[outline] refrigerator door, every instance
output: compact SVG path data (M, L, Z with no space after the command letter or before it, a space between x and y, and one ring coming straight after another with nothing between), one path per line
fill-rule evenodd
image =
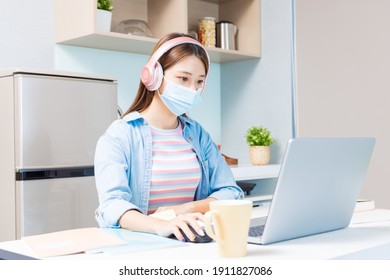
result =
M98 201L94 178L93 163L96 144L99 138L117 117L117 85L115 81L103 79L94 79L90 77L70 76L63 76L55 74L29 73L20 72L14 75L15 125L15 171L16 205L16 237L39 234L82 227L98 226L94 218L94 212L98 205Z
M15 86L15 168L19 169L63 166L84 166L93 165L94 153L97 141L111 123L117 116L117 85L114 81L74 77L26 74L17 74L14 76Z
M16 239L26 236L76 228L87 227L94 227L98 226L94 218L94 211L98 205L98 201L94 178L93 176L81 177L37 180L16 181L17 211L17 234Z

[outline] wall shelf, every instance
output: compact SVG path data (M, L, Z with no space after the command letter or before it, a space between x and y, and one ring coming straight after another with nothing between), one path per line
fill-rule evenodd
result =
M171 32L179 32L186 33L197 28L198 20L205 16L212 16L220 20L228 20L233 22L238 26L237 41L238 50L226 50L218 48L207 48L212 62L217 63L222 63L260 58L261 54L260 40L261 36L260 23L260 0L135 0L113 0L114 7L111 32L99 32L96 27L96 0L56 0L56 43L58 44L125 52L150 55L158 39ZM147 21L155 37L137 36L114 32L120 21L126 19L138 19Z
M248 195L250 196L245 196L245 200L249 200L253 202L255 206L256 205L263 206L269 205L271 200L272 200L273 196L274 195Z
M231 165L229 166L231 170L236 181L254 180L265 179L278 178L281 164L271 164L267 165L259 166L252 165L248 163L248 164ZM272 195L245 195L245 199L250 200L256 205L267 205L268 202L272 200Z
M240 165L230 166L230 167L234 176L236 180L236 181L251 180L263 179L276 178L278 177L280 169L280 165L278 164L272 164L261 166L257 166L249 164L238 164Z
M58 42L58 44L99 49L132 53L150 55L154 47L158 40L154 38L122 34L113 32L97 32L91 34ZM218 63L224 63L259 58L261 57L253 53L233 50L225 50L218 48L207 47L211 62Z

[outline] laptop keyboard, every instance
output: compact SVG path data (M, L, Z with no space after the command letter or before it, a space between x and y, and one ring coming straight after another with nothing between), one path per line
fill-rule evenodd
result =
M264 229L265 225L260 225L258 226L250 227L249 232L249 236L252 237L257 237L262 236Z

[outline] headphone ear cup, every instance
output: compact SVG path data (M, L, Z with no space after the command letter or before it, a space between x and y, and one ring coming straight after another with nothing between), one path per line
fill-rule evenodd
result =
M164 43L156 50L142 70L141 75L141 81L149 91L155 91L161 86L163 78L163 71L162 67L158 61L159 58L165 53L172 48L180 44L190 43L191 44L195 44L203 48L207 56L209 66L210 68L210 59L207 53L207 51L202 44L198 41L192 38L188 37L178 37L168 41ZM209 69L206 70L207 74ZM203 88L204 91L205 84Z
M158 89L161 86L163 77L163 70L161 64L158 62L157 62L154 67L150 81L146 86L150 92Z

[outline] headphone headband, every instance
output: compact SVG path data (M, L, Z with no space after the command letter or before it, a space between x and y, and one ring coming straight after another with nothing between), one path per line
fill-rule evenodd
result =
M210 59L208 55L207 51L202 44L198 41L190 37L178 37L168 41L164 43L156 50L147 63L143 68L141 74L141 81L146 87L149 91L153 91L157 89L161 86L163 75L163 69L158 61L161 57L163 55L168 51L177 45L184 44L188 43L197 45L203 48L207 56L208 62L210 68ZM207 69L207 74L208 72L209 69ZM204 83L204 88L206 83ZM206 82L206 76L205 79Z

